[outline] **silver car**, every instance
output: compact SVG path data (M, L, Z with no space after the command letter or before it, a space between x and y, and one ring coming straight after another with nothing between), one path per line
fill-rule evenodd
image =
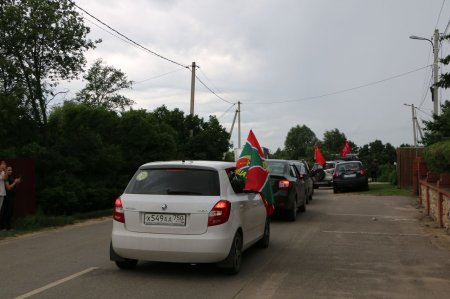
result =
M268 247L270 235L270 222L260 195L256 193L243 193L242 188L235 176L235 164L228 162L202 161L157 162L145 164L138 169L122 195L115 201L110 258L120 269L129 269L135 267L138 260L187 263L216 263L228 273L237 273L241 267L242 252L256 243L262 247Z

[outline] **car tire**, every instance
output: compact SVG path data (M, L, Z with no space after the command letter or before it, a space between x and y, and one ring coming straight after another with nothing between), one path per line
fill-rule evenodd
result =
M293 203L293 205L292 209L288 210L286 210L287 216L288 217L286 217L288 221L292 221L292 222L296 221L298 209L297 203L297 199L295 199Z
M315 176L316 182L318 182L322 181L325 177L325 171L322 169L317 169L314 176Z
M115 261L115 263L117 266L119 268L123 270L130 270L135 268L138 262L138 260L132 259L125 259L122 261Z
M219 264L219 267L223 268L223 271L227 274L233 275L238 273L240 270L242 262L242 252L243 240L242 236L240 232L236 232L235 236L234 236L231 248L229 253L227 257L224 261Z
M270 237L270 218L268 217L266 217L264 232L262 239L259 240L256 245L260 248L267 248L269 247Z
M300 206L299 211L303 213L306 211L306 200L304 201L302 206Z

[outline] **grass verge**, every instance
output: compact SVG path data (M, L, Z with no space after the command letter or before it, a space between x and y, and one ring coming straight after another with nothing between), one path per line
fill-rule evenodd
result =
M369 195L382 196L411 196L412 192L412 190L408 188L409 189L400 189L396 186L389 183L369 183L369 191L368 191L361 192L361 194Z
M113 215L111 209L106 210L76 214L68 216L48 216L38 212L37 214L32 216L28 216L21 218L16 219L13 223L13 229L9 231L0 231L0 240L8 237L12 237L34 232L39 231L46 228L55 228L78 223L86 220L99 218Z

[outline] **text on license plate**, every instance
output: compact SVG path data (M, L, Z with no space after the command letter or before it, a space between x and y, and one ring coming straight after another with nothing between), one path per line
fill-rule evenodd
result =
M352 178L356 177L356 174L350 174L348 175L344 175L344 178Z
M177 214L157 213L146 213L144 216L144 224L147 225L164 225L181 226L185 226L186 224L186 214Z

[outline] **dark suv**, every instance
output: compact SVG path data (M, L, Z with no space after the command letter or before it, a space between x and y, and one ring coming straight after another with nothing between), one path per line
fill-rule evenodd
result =
M363 166L363 164L359 161L352 161L350 162L341 162L336 165L334 170L333 179L333 187L334 193L346 189L346 190L353 189L361 189L368 190L368 179L367 170Z

